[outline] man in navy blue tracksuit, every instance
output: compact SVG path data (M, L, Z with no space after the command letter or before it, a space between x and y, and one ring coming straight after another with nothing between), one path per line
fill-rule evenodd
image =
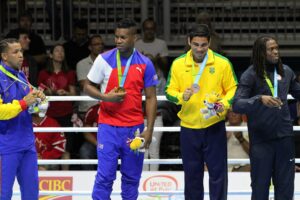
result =
M287 102L287 96L289 93L295 98L300 100L300 84L296 81L296 77L293 71L287 66L282 64L279 53L279 49L277 41L273 38L268 36L262 36L256 40L253 47L252 64L242 75L240 81L233 103L233 111L235 112L247 114L248 120L248 127L250 139L251 184L252 190L252 200L268 200L271 178L274 185L275 195L275 200L292 200L294 191L295 152L292 118L291 119Z

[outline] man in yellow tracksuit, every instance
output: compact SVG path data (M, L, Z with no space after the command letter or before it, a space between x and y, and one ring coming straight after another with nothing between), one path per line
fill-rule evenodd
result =
M204 198L203 180L204 168L204 163L206 163L209 173L209 188L211 200L225 200L227 197L227 145L225 125L224 121L226 113L229 108L237 86L237 80L230 61L226 58L216 53L209 49L210 35L209 29L206 25L198 24L193 27L188 36L188 40L191 50L174 60L170 70L166 87L166 93L167 99L177 104L182 106L178 115L181 120L181 131L180 135L181 153L183 161L183 166L185 174L185 199L192 200L200 200Z

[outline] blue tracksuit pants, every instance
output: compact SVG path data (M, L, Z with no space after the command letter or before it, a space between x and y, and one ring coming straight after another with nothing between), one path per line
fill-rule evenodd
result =
M227 200L227 141L224 120L207 128L201 129L193 129L181 127L180 140L181 152L185 177L185 187L184 191L186 200L203 200L204 196L203 175L204 177L204 163L206 163L209 174L209 182L210 200Z
M97 173L93 191L92 196L93 200L109 200L112 190L113 183L116 178L116 173L118 165L118 157L121 161L120 171L122 175L121 182L122 180L121 187L122 191L121 195L123 200L136 200L138 197L138 191L139 183L141 176L143 165L144 153L136 153L131 151L127 143L127 139L131 139L135 138L134 133L139 128L141 133L144 128L143 124L137 126L129 127L123 127L113 126L105 124L99 124L97 137L98 143L97 147L98 163Z
M37 155L35 147L34 145L31 149L9 154L4 154L0 155L0 200L12 200L12 190L15 179L17 176L17 180L20 186L21 196L21 200L38 200L38 176Z
M295 154L294 137L285 137L283 138L277 139L257 144L252 145L250 140L250 151L251 173L252 200L264 200L269 199L269 191L271 182L271 178L274 186L275 200L292 200L294 193L295 164Z

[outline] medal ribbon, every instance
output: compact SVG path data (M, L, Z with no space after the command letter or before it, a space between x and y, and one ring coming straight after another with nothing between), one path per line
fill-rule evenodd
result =
M194 84L198 85L198 83L202 75L204 69L206 65L208 57L208 53L207 52L202 63L201 62L200 70L199 68L196 78L195 76ZM192 67L193 76L195 75L194 70L195 72L195 67L194 62L193 60Z
M274 72L274 88L273 86L269 78L268 79L266 72L264 76L267 83L270 89L273 96L273 97L277 98L278 96L278 84L277 75L277 71L275 67Z
M128 59L126 63L126 65L123 75L122 74L121 63L120 54L119 50L117 50L117 54L116 57L117 61L118 77L119 87L123 87L129 70L129 66L130 66L133 55L135 53L135 49L133 49L133 53L131 55Z
M21 83L27 86L29 86L29 88L30 88L34 87L29 83L27 83L21 80L14 75L10 72L5 69L2 65L0 65L0 69L4 74L13 79L20 82Z

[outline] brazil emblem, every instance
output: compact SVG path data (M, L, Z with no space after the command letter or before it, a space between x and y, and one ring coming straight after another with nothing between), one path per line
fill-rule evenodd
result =
M214 74L215 72L215 68L213 66L209 68L209 73Z

